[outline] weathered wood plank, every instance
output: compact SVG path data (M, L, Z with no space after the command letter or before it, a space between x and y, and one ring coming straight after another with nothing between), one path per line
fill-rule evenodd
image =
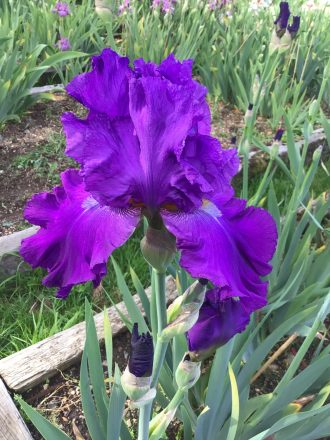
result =
M20 415L5 386L0 378L0 439L3 440L34 440Z
M62 84L58 84L56 85L49 85L37 87L32 87L30 90L30 95L38 94L42 93L46 93L60 91L64 91L65 86Z
M19 248L22 240L34 234L39 228L38 226L34 226L24 230L15 232L9 235L0 237L0 257L5 254L8 253L17 251Z
M85 341L85 323L83 322L0 360L0 375L6 384L8 388L18 392L24 391L40 383L47 378L56 374L59 370L63 371L78 360L81 357ZM122 332L125 328L114 306L108 308L108 313L112 328L113 336ZM103 317L103 312L98 314L94 317L98 335L100 341L104 340ZM172 301L176 296L176 289L174 280L169 276L167 279L167 300ZM128 315L125 305L122 301L116 306L123 314ZM132 296L141 310L142 306L137 294ZM146 292L149 297L152 292L149 287Z

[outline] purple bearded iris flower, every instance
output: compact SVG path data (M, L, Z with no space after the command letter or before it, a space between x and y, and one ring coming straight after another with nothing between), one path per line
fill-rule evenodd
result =
M215 349L227 343L235 335L244 331L249 322L251 313L250 306L246 299L234 299L228 297L228 289L224 288L214 288L206 293L205 299L200 311L198 320L194 326L188 331L187 335L188 347L193 356L200 357L206 356Z
M59 50L63 51L67 51L71 49L71 47L69 39L65 37L62 37L57 41L56 46L57 46Z
M60 17L64 17L70 14L70 10L68 4L64 2L57 2L52 10L53 13L57 13Z
M130 68L128 58L120 56L110 49L105 49L100 56L93 57L93 71L77 76L67 87L67 92L90 110L86 119L80 119L71 113L65 113L62 118L67 141L66 154L80 163L82 171L68 170L62 174L62 185L51 192L35 195L25 209L25 219L42 227L35 235L24 240L21 249L21 255L34 267L41 266L50 272L43 282L48 287L59 287L58 297L65 298L73 285L91 280L97 285L105 274L107 261L112 251L123 244L134 231L143 214L151 224L156 217L176 238L176 245L181 254L181 266L196 278L206 278L218 286L228 286L228 296L247 297L253 310L266 304L267 282L261 279L271 271L269 263L275 250L277 235L275 223L270 215L262 208L246 207L246 201L235 198L230 182L238 169L239 162L236 149L223 150L219 142L210 135L210 113L206 98L207 89L192 79L192 60L180 62L171 55L159 65L136 60L134 70Z
M130 373L137 377L144 377L151 376L152 372L153 364L153 353L154 353L152 337L149 333L142 333L140 336L138 330L138 325L139 324L135 323L132 330L131 345L131 350L128 364L128 368Z

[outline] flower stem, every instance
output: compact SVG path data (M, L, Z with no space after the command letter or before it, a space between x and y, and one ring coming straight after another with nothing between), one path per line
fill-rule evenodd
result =
M149 434L149 427L150 411L147 410L147 407L149 407L149 403L148 405L142 407L139 411L138 435L138 440L148 440Z
M158 329L158 336L160 334L167 323L167 311L166 306L165 277L165 273L159 272L154 269L155 277L155 291L156 301Z
M168 343L163 341L160 337L161 333L167 322L166 298L165 293L165 273L156 271L154 268L153 272L155 279L155 288L152 293L155 297L156 301L157 319L157 340L155 349L151 387L156 387L157 385L159 376L164 360ZM138 440L148 440L149 424L152 406L152 402L144 406L140 410L139 417Z

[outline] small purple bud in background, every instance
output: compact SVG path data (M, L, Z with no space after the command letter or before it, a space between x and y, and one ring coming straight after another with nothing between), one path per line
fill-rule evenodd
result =
M292 24L287 26L288 31L290 34L291 38L294 38L298 31L300 26L300 16L293 16L293 20Z
M274 137L274 141L279 141L277 142L281 141L284 131L284 129L280 128L279 128L276 133Z
M60 17L64 17L70 14L70 10L68 4L64 2L57 2L52 10L53 13L57 13Z
M280 37L284 34L287 27L290 14L290 11L288 2L281 2L280 5L280 12L278 17L275 21L274 23L276 26L276 32L278 36L279 37Z
M249 103L248 108L248 109L250 112L253 108L254 104L253 103Z
M236 136L232 136L230 143L231 145L235 146L237 142L237 137Z
M62 37L57 41L56 46L57 46L59 50L63 51L67 51L71 49L71 46L69 41L68 38L64 37Z

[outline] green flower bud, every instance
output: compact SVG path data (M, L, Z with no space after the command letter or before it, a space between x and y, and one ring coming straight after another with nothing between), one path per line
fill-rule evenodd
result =
M165 272L168 266L173 259L176 251L176 241L174 236L163 226L159 229L156 229L150 226L148 226L145 237L141 241L141 250L143 255L146 260L152 267L160 272Z
M188 287L185 292L174 300L172 304L168 307L167 314L167 322L170 323L176 319L179 315L182 310L182 306L189 303L196 302L203 302L206 288L207 280L200 279L202 280L195 281L192 285Z
M149 440L157 440L164 435L166 430L170 423L174 418L177 410L184 399L185 393L182 389L178 389L176 393L171 401L166 408L154 417L151 421L149 425Z
M175 336L186 332L197 322L200 308L203 303L205 295L207 280L199 280L194 283L168 307L167 315L169 324L164 328L161 334L161 339L168 340Z
M271 54L276 51L284 52L289 49L290 46L292 41L292 38L289 32L287 30L280 38L275 31L274 31L271 37L269 48L270 54Z
M183 358L183 359L178 366L175 375L176 381L179 388L183 390L187 390L195 384L199 378L201 373L201 362L193 362L190 357L189 353L186 353Z
M130 372L128 366L127 366L124 372L121 377L121 384L123 389L129 398L134 402L138 404L142 402L148 403L150 399L150 394L151 376L145 377L138 377ZM152 393L154 398L156 390L155 389Z
M171 323L166 326L163 330L161 334L162 340L169 340L174 337L178 335L186 333L198 320L199 312L201 305L197 303L193 303L182 306L179 316Z
M319 110L319 104L317 100L313 100L311 104L310 105L309 110L309 114L310 118L314 119L316 116Z
M132 400L131 403L134 408L141 408L147 404L153 402L154 399L156 395L156 388L150 388L150 390L139 399L135 400Z
M184 295L181 295L175 299L169 306L167 310L167 321L168 323L172 322L177 318L181 311L184 300Z
M159 413L159 414L152 419L149 426L149 440L158 440L164 435L167 428L174 417L177 409L177 406L176 408L170 409L168 410L167 408Z
M246 111L245 115L244 119L245 117L245 123L249 123L252 119L253 113L253 104L251 103L249 103L248 108Z
M313 154L313 162L318 162L320 159L322 152L323 148L324 147L320 146L316 148Z

